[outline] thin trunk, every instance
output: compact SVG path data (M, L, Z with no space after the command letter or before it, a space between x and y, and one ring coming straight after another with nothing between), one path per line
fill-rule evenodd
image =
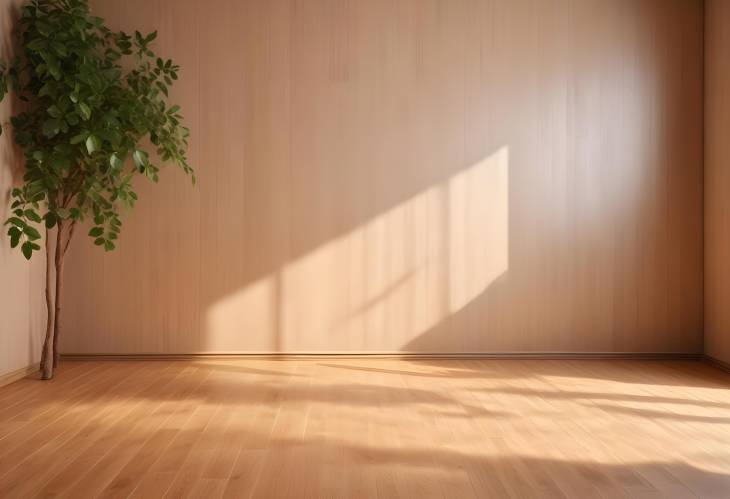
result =
M55 256L56 281L54 326L53 343L53 369L57 368L60 361L60 352L58 346L58 340L60 336L61 322L60 317L62 305L63 278L65 255L68 249L75 230L76 221L71 221L68 228L68 232L64 241L61 225L59 226Z
M55 309L53 329L53 369L57 368L60 356L58 349L58 341L60 334L60 321L62 302L62 291L63 269L64 258L63 235L63 227L59 224L57 234L55 252L55 268L56 272L55 289Z
M47 311L47 326L40 367L42 374L42 379L46 380L53 378L53 365L49 360L53 355L53 343L54 311L53 302L51 296L52 279L51 270L51 253L50 230L46 228L46 284L45 295Z

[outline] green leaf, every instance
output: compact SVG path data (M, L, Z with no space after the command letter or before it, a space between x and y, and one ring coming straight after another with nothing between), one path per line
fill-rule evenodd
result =
M67 51L65 45L61 43L56 41L52 41L51 44L53 48L57 53L59 56L64 57L67 55Z
M101 236L104 232L104 231L103 227L94 227L89 231L88 235L92 237L97 237Z
M55 118L60 118L63 114L62 112L57 105L56 106L55 104L50 107L47 109L49 115Z
M24 234L28 237L29 240L37 240L41 238L41 236L39 232L33 227L28 225L26 225L23 230Z
M49 95L52 95L55 91L56 87L56 83L51 81L47 81L41 88L38 93L38 96L41 97Z
M51 138L58 134L60 131L61 123L59 119L53 118L45 121L42 127L42 132L46 137Z
M98 138L97 137L93 135L89 135L86 140L85 144L87 150L90 155L97 151L100 147L100 142Z
M27 224L22 220L16 217L10 217L5 223L5 225L11 224L16 226L22 229L26 227Z
M26 44L26 47L31 50L35 52L38 52L46 48L46 43L45 39L41 38L36 38Z
M155 82L155 84L162 93L167 97L168 95L168 90L166 86L161 82L157 81L159 82Z
M41 218L34 210L28 209L27 208L24 212L25 217L29 219L34 222L39 223L43 220Z
M11 248L15 248L18 244L21 236L22 236L22 231L13 225L8 231L8 234L10 237Z
M100 246L104 244L105 242L104 238L100 237L96 239L95 238L94 244L98 246Z
M89 134L87 133L82 133L75 136L70 140L70 144L75 145L85 141L87 138Z
M44 36L46 37L50 36L53 32L53 27L49 24L46 22L38 20L35 25L36 29Z
M123 163L123 162L116 153L113 153L110 157L110 166L115 169L118 169L122 167Z
M22 253L27 260L30 260L32 255L33 250L32 245L30 241L25 241L21 247L21 249Z
M110 240L106 240L104 243L104 244L105 251L111 251L115 249L115 244Z
M84 121L88 121L90 119L91 115L91 111L90 107L85 103L81 102L79 103L78 104L78 110L79 114Z
M71 165L69 158L61 156L52 156L49 161L49 164L56 170L67 170Z
M55 214L51 212L48 212L44 217L45 221L45 225L48 229L52 228L56 225L57 221L57 218Z
M137 167L140 171L148 165L148 155L145 151L139 150L135 150L133 154L133 159Z
M48 68L48 72L58 81L62 80L63 75L59 66L49 64Z

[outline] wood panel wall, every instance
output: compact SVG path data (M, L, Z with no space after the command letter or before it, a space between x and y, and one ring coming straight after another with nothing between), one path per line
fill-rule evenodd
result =
M64 351L77 353L331 351L497 352L502 351L700 352L702 347L703 2L683 0L280 0L98 0L93 3L113 28L159 30L158 50L180 62L184 72L173 98L182 105L193 134L190 154L200 176L196 189L178 171L166 170L158 186L140 181L140 203L126 222L116 253L104 254L82 236L69 254Z
M710 0L705 2L706 13L705 76L705 286L705 353L725 362L730 362L730 260L728 256L730 252L730 146L728 139L730 132L730 2Z
M5 376L39 362L41 343L45 330L44 273L45 263L42 256L29 264L18 251L11 251L6 227L0 227L0 385L9 378ZM19 149L14 145L9 127L0 137L0 225L10 215L9 198L11 187L21 180L23 162ZM20 0L0 0L0 59L7 59L13 53L12 34ZM6 124L12 114L16 112L20 103L8 96L0 105L0 123Z

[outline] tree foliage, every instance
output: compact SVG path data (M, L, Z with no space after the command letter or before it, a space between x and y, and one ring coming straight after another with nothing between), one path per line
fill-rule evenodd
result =
M22 6L19 24L20 54L9 62L0 61L0 101L11 88L24 103L23 110L10 119L12 132L25 157L24 185L12 190L12 214L6 222L11 247L19 246L28 260L39 247L41 236L36 224L72 226L88 217L94 221L89 234L96 245L113 250L121 228L120 208L133 206L138 197L131 182L137 173L157 182L160 162L169 162L178 166L195 181L195 177L186 157L189 130L183 125L179 106L168 104L168 90L178 77L179 67L170 60L157 57L151 48L157 32L150 34L115 32L107 28L102 19L91 14L87 0L33 0Z

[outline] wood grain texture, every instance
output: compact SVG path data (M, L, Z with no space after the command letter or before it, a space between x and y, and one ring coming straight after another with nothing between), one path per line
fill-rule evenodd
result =
M67 319L62 347L66 353L137 353L351 351L466 352L499 351L702 352L702 12L702 1L606 0L266 0L96 0L93 6L114 28L160 30L159 51L175 58L184 69L173 99L182 105L192 130L191 157L200 175L195 189L178 172L166 171L159 186L140 183L140 203L126 223L116 252L104 255L82 236L69 254Z
M7 227L0 227L0 384L4 375L21 371L39 362L42 339L45 329L44 280L44 269L45 263L42 256L36 258L30 263L24 259L19 250L11 250L7 233ZM6 125L10 116L16 113L21 102L11 97L6 97L0 105L0 122L5 130L0 138L0 224L10 215L10 190L22 180L23 159L20 152L12 140L12 129ZM20 0L0 0L0 59L6 59L13 53L12 36Z
M730 308L727 301L730 296L730 266L728 256L730 249L730 201L727 196L730 191L730 144L727 137L730 126L730 5L726 2L710 0L705 3L706 42L705 47L705 171L704 201L705 217L705 353L726 363L730 362Z
M65 362L52 382L23 380L0 389L0 496L4 498L37 497L204 498L284 497L479 498L727 498L730 478L730 375L699 362L538 360L216 360L190 362Z

